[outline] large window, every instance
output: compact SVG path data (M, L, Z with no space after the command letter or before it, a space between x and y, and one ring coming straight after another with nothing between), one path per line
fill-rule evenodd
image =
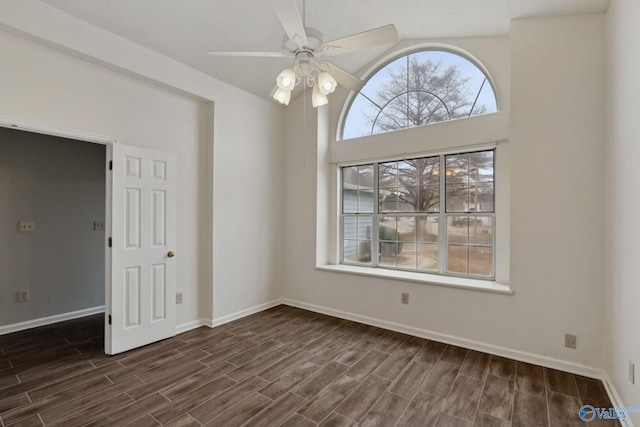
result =
M342 263L346 264L490 279L494 278L494 225L495 221L494 198L494 164L495 150L477 151L371 163L341 167L342 210L341 219Z
M370 77L366 84L354 98L345 117L342 135L342 139L346 139L419 126L495 112L497 111L496 97L490 81L483 71L471 61L452 52L435 50L426 50L405 55L392 61Z

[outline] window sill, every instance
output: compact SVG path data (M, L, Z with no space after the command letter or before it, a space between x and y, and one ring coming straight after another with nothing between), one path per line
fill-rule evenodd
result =
M317 270L351 274L372 277L396 280L462 289L503 294L514 295L509 285L498 283L494 281L464 278L429 274L376 268L363 267L347 265L322 265L316 267Z

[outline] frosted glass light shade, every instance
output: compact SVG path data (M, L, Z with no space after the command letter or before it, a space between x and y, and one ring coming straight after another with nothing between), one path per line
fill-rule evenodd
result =
M313 107L317 107L323 105L328 104L328 100L326 96L322 93L318 85L315 85L313 88L312 99L312 103Z
M291 97L291 91L280 88L279 87L275 93L274 92L273 98L282 104L287 105L288 105Z
M329 73L325 72L320 72L318 75L318 84L320 92L324 95L326 95L334 92L337 86L337 82Z
M290 91L294 88L296 80L296 74L292 68L287 68L281 72L278 76L276 81L279 88L283 90Z

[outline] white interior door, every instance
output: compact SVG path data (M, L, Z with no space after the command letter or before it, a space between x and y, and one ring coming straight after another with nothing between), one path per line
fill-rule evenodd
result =
M105 351L109 354L119 353L173 336L176 330L175 289L176 285L176 259L174 255L176 244L176 162L175 154L119 144L112 144L112 168L108 173L111 177L111 197L110 246L110 268L107 260L106 312L107 318L105 341Z

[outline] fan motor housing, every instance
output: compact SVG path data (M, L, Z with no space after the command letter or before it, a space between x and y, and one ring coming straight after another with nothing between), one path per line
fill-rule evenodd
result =
M323 35L319 30L312 28L305 27L306 36L307 36L308 43L303 46L299 46L292 40L285 36L283 40L283 50L298 58L298 54L310 54L312 57L317 54L317 50L323 42Z

